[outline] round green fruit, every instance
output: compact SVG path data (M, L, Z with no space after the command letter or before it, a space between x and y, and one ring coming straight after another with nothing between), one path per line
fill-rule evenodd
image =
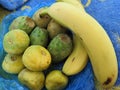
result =
M30 41L29 36L27 35L28 34L23 31L19 29L17 29L15 30L9 31L9 32L5 34L3 41L3 46L5 51L10 54L22 54L29 45Z
M50 53L52 57L52 61L53 63L57 63L62 61L71 53L73 46L71 38L66 34L59 34L53 38L50 42L47 48Z
M32 45L40 45L46 47L48 43L48 31L46 29L38 27L37 27L31 32L30 37L31 46Z
M50 72L46 77L45 85L47 89L48 90L64 90L65 86L66 87L68 83L68 77L64 75L61 71L57 70L54 70Z
M16 74L17 74L25 67L23 63L22 62L22 55L13 55L7 54L4 59L2 63L2 66L3 70L7 72L7 73Z
M43 72L34 72L29 70L25 68L25 69L22 70L18 75L18 79L22 84L27 86L30 90L42 90L42 89L44 86L45 76Z
M42 46L38 45L32 45L26 49L23 55L23 59L22 57L23 63L26 67L27 68L32 71L41 71L45 70L50 66L51 62L51 56L47 49Z
M34 13L33 17L32 17L36 24L38 26L42 28L47 28L47 26L49 22L51 19L51 17L47 14L41 15L41 12L46 9L46 7L42 7L44 8L41 8Z
M35 26L35 24L34 20L27 16L20 16L18 17L14 20L13 21L10 26L9 29L10 30L20 29L24 31L28 34L32 31Z
M52 19L49 23L47 27L47 29L49 33L49 37L52 39L56 36L61 33L65 33L66 32L66 28L65 28L59 24L54 20Z

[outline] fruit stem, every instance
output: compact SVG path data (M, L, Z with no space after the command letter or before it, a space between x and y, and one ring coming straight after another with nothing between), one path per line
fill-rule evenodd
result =
M49 13L47 13L49 8L50 7L44 7L44 8L39 15L41 17L47 14Z

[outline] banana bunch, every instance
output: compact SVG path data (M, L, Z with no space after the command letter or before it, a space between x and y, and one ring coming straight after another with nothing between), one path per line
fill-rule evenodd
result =
M109 37L102 26L91 16L82 9L82 10L74 5L73 5L69 3L61 2L57 2L53 4L47 9L47 13L54 19L59 23L64 26L68 28L74 32L76 36L80 38L83 46L85 47L85 51L86 50L91 62L95 76L99 82L104 88L108 88L112 87L115 83L117 79L118 73L118 67L116 54L113 46L111 41ZM76 66L74 68L78 66L80 64L75 64L74 62L75 62L74 58L72 57L73 58L68 57L69 60L69 58L71 59L69 63L71 63L71 67L74 63ZM78 51L74 52L75 50L73 50L73 53L71 54L76 55L75 57L78 57L82 59L79 55L80 51ZM74 49L76 49L81 50L79 47L81 47L76 45ZM83 63L83 62L79 60L79 63ZM78 58L76 58L76 62L78 62L77 59ZM77 43L79 41L78 39ZM73 54L75 53L77 53L77 54ZM73 64L72 62L73 59ZM63 69L65 66L64 64L64 66ZM65 70L64 68L63 71ZM67 61L65 62L67 63Z

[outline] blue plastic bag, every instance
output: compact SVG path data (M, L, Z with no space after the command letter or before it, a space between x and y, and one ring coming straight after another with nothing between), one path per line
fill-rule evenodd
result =
M120 12L120 4L119 0L92 0L92 2L89 7L86 8L86 11L98 21L105 29L109 36L114 46L116 53L118 61L119 68L119 72L120 70ZM18 11L11 14L5 17L2 22L0 28L0 64L1 64L4 57L5 53L3 49L2 42L4 35L4 34L8 32L8 28L11 22L17 17L22 15L26 15L32 17L35 11L42 7L46 6L50 6L51 4L55 2L55 0L39 0L41 1L35 0L30 0L30 1L26 3L26 5L31 7L32 8L27 8L24 10L23 11L19 9ZM92 67L90 62L88 62L88 63L84 70L80 73L76 75L69 77L69 83L65 90L95 90L94 77L93 70L92 72ZM27 87L24 86L20 84L20 83L17 79L17 75L12 75L5 73L2 69L0 65L0 76L1 74L0 81L0 90L28 90ZM62 67L62 62L60 65L56 65L50 68L53 69L61 69ZM116 84L116 85L120 85L120 72L119 73L118 78ZM87 0L82 0L83 3L87 2L85 1ZM39 3L39 4L36 3L40 2ZM45 90L45 88L43 89Z
M0 4L4 7L9 10L14 10L18 8L27 2L29 0L0 0Z

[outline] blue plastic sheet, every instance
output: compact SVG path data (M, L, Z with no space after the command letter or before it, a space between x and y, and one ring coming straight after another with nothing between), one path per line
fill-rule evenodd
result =
M29 0L0 0L0 4L4 7L9 10L14 10L18 8L27 2Z
M85 8L87 12L97 20L105 29L111 40L115 49L118 61L119 68L119 72L117 81L115 85L120 85L120 4L119 0L92 0L92 2L89 7ZM55 2L55 0L31 0L24 5L26 5L31 7L32 8L27 8L24 10L17 9L19 10L5 17L2 22L0 26L0 63L1 63L4 57L5 53L3 49L2 42L4 35L4 34L8 32L8 28L11 22L17 17L22 15L26 15L32 17L35 11L42 7L51 5L51 4ZM84 70L80 73L76 75L69 77L69 83L65 90L95 90L94 77L93 70L92 72L92 67L90 62L88 62L88 63ZM2 69L0 65L0 76L1 74L0 81L0 90L28 90L27 87L24 86L18 82L17 77L17 75L11 75L7 73L5 73ZM56 65L51 67L50 69L61 69L63 64L61 63L60 65ZM87 2L85 1L87 0L82 0L83 3Z

